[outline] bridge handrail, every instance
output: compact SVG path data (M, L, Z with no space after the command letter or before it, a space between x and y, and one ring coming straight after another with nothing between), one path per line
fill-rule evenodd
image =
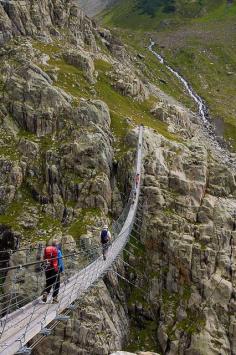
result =
M56 315L61 312L77 299L85 292L110 269L112 265L124 248L127 242L133 227L137 210L140 191L140 181L137 187L136 185L136 192L131 205L131 199L129 202L129 210L123 225L118 235L114 240L110 248L106 261L102 261L102 256L100 256L83 269L78 272L69 278L66 282L61 285L61 290L64 286L64 292L68 284L68 288L74 288L68 300L68 294L59 294L60 298L60 304L55 314L55 306L49 304L46 313L43 311L40 305L40 298L37 299L29 303L17 310L9 314L7 318L3 317L0 321L10 323L8 328L3 328L3 330L11 332L13 326L12 323L19 315L19 320L15 326L19 328L19 322L27 319L26 328L21 326L20 327L17 334L13 333L13 335L7 335L4 337L13 341L5 347L4 338L0 340L0 349L4 348L0 353L10 355L20 349L20 345L23 346L31 339L40 332L40 326L42 326L42 318L45 326L55 319ZM140 125L138 143L136 167L136 175L138 172L141 176L142 152L142 147L143 127ZM33 319L34 310L37 310L37 317ZM23 314L26 316L23 320L21 316ZM21 345L19 342L19 337L21 340Z

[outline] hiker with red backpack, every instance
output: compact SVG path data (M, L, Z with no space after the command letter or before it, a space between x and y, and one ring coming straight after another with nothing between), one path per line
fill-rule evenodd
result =
M104 226L101 232L101 240L103 255L103 259L106 260L107 253L110 245L111 243L111 234L109 230L107 225L104 225Z
M42 300L43 302L47 302L47 297L51 290L52 287L53 289L53 303L58 303L58 301L57 297L59 292L60 284L60 273L65 271L64 270L64 266L62 258L62 254L61 249L57 240L56 239L52 241L52 246L47 246L44 251L44 260L46 264L45 273L46 281L46 285L43 294Z

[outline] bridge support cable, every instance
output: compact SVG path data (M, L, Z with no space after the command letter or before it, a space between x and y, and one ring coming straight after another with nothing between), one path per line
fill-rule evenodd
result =
M124 261L121 257L119 260L126 266L130 268L135 271L136 275L140 276L146 279L147 279L147 276L139 272L137 272L137 268L136 268L128 263L129 262Z
M17 306L17 307L21 306L26 303L26 300L29 300L30 302L30 295L29 297L22 299L17 303L17 299L16 301L13 305L12 303L12 308ZM11 306L8 305L5 309L2 309L2 311L6 310L10 310L9 309ZM16 293L15 292L13 297L14 299L18 297ZM79 253L81 252L75 254L83 254L86 252L83 252ZM17 280L17 277L16 277L14 281L15 281ZM13 294L11 293L13 292L9 293L9 295ZM38 277L38 272L37 274L37 279ZM98 247L94 248L96 250L97 248ZM16 272L18 270L17 268ZM14 286L15 282L13 284ZM66 255L65 257L67 257ZM4 296L6 296L5 294Z
M129 245L136 250L139 250L139 248L132 243L131 243L129 239L128 244Z
M144 295L149 298L149 294L145 291L144 290L144 289L138 286L123 276L117 272L115 271L112 272L118 277L126 282L137 289L139 289L143 294Z
M124 247L123 251L128 253L130 256L135 257L135 255L131 252L125 248Z
M76 311L78 309L81 302L84 297L86 296L87 292L85 292L79 297L77 294L77 299L74 303L67 307L67 308L64 314L67 316L72 312ZM29 349L32 351L33 349L39 345L39 343L43 341L48 335L40 335L39 338L35 339L30 345ZM52 332L61 322L60 320L55 320L50 326L48 329ZM99 280L97 280L97 282L105 276L103 275L101 275ZM24 354L20 353L18 354L22 354L22 355ZM88 292L90 290L89 288ZM95 287L95 284L94 285Z
M115 236L109 250L106 260L104 261L101 255L84 268L65 280L62 284L58 297L58 304L42 303L40 297L26 304L18 310L11 312L6 316L1 319L1 324L5 326L0 327L1 334L0 343L0 355L10 355L18 352L23 352L29 349L27 346L28 342L33 339L36 335L41 333L40 337L45 335L49 329L47 327L52 321L55 325L60 320L68 320L67 315L71 311L69 308L71 304L76 304L77 300L87 292L102 277L110 270L113 264L122 252L130 237L135 221L135 217L138 209L140 190L140 183L133 187L129 200L120 217L114 225ZM136 174L141 175L142 159L142 150L143 128L144 127L140 126L139 133L138 145L136 163ZM13 270L30 267L33 263L27 263L27 265L7 268L9 270ZM136 187L135 195L132 193Z
M143 221L143 219L138 217L138 215L136 215L135 220L136 221L140 222L141 224Z
M8 269L13 272L13 277L10 277L10 281L8 281L4 283L4 287L14 285L19 282L20 282L20 277L15 276L14 272L13 271L21 270L28 267L35 265L43 265L44 263L42 260L40 261L29 263L25 265L20 265L9 267ZM64 255L63 258L64 259L82 256L88 257L88 254L92 251L100 251L100 245L98 246L93 247L95 248L90 248L87 252L85 251L80 251L78 252L74 251L74 253L68 255ZM12 290L9 293L0 295L0 302L2 302L1 299L3 299L7 297L7 296L11 296ZM41 271L36 273L38 278L40 276L38 275L44 271L41 267ZM22 303L26 300L30 298L30 296L23 300L22 301L21 299ZM4 309L0 309L0 312L4 311L2 310Z
M130 238L133 238L135 241L136 242L142 245L143 245L141 241L138 239L132 234L131 233Z

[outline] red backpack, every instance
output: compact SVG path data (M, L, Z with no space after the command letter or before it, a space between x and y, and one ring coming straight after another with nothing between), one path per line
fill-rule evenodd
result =
M58 251L56 247L54 246L49 246L45 248L44 253L44 260L46 260L47 264L46 270L47 269L51 269L53 268L57 273L58 271Z

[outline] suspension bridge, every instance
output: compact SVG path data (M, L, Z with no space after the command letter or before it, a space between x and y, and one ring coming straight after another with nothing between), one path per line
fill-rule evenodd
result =
M12 307L12 294L10 294L7 308L4 316L0 320L0 355L23 354L30 354L32 349L28 343L37 335L48 336L50 333L48 326L52 321L63 321L69 318L66 311L73 310L76 301L110 270L113 264L124 249L128 241L134 225L137 212L140 194L140 180L133 188L127 205L119 219L112 225L113 241L109 249L106 260L104 262L102 255L98 256L84 268L75 273L64 281L61 285L57 304L50 303L50 297L48 303L42 303L42 297L37 297L32 301L21 306L16 309ZM141 176L142 162L143 126L140 125L138 138L135 173ZM0 270L5 272L25 268L37 263L14 266Z

